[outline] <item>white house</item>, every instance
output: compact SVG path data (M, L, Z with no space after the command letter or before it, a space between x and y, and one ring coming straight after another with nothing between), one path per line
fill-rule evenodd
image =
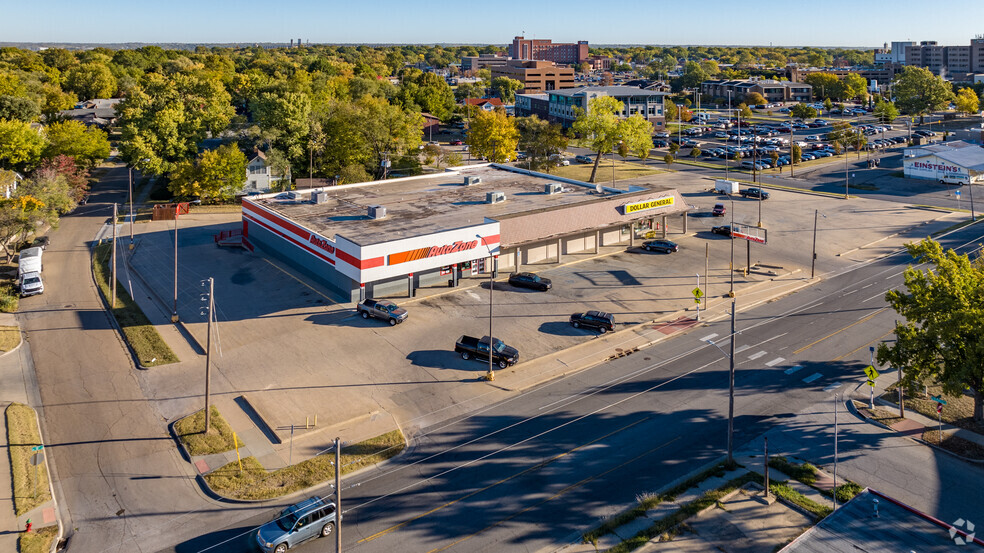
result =
M283 180L290 181L290 175L289 171L284 175L277 174L274 169L267 162L266 155L261 151L255 151L248 159L247 168L247 176L241 194L259 194L271 192L273 184Z

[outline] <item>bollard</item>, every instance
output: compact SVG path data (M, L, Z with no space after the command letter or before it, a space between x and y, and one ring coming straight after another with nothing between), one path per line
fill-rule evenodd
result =
M310 428L310 416L306 416L306 420L305 427L306 430Z

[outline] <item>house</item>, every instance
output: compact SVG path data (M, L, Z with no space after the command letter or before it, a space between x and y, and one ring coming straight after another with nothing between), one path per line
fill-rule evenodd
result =
M422 135L425 140L429 141L433 141L433 135L440 132L440 126L441 122L438 117L429 113L423 112L421 114L424 120L424 124L422 130Z
M272 191L275 183L282 181L290 182L291 175L289 171L284 175L277 174L274 168L268 164L266 155L261 151L256 150L252 155L248 157L247 168L247 176L243 188L240 193L246 195L267 193Z
M87 125L92 125L101 128L106 128L114 124L117 118L116 105L122 100L117 98L111 99L95 99L79 102L75 105L74 109L59 111L59 116L65 119L70 119L79 121Z
M467 98L463 100L463 104L467 106L473 106L483 111L493 111L498 107L503 107L502 101L498 98Z

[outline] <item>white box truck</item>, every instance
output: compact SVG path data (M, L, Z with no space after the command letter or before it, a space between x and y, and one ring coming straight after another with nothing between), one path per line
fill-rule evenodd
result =
M715 192L721 194L735 194L739 193L739 182L722 179L715 179Z
M33 272L37 273L41 273L43 268L42 257L43 251L41 247L32 247L21 250L19 254L19 259L18 276Z

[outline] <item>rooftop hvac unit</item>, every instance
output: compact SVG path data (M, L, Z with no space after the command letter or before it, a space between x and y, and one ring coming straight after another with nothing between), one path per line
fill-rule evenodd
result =
M562 193L563 189L562 185L558 183L547 183L544 187L544 192L549 195Z
M463 185L467 186L478 185L482 183L481 177L473 176L465 176Z
M325 204L328 200L328 194L323 190L319 190L311 192L311 199L313 203L318 204Z
M504 192L498 191L488 192L486 196L486 202L491 204L505 202L506 200L506 196Z
M385 206L377 205L369 205L368 208L368 217L372 219L381 219L385 218L387 213Z

